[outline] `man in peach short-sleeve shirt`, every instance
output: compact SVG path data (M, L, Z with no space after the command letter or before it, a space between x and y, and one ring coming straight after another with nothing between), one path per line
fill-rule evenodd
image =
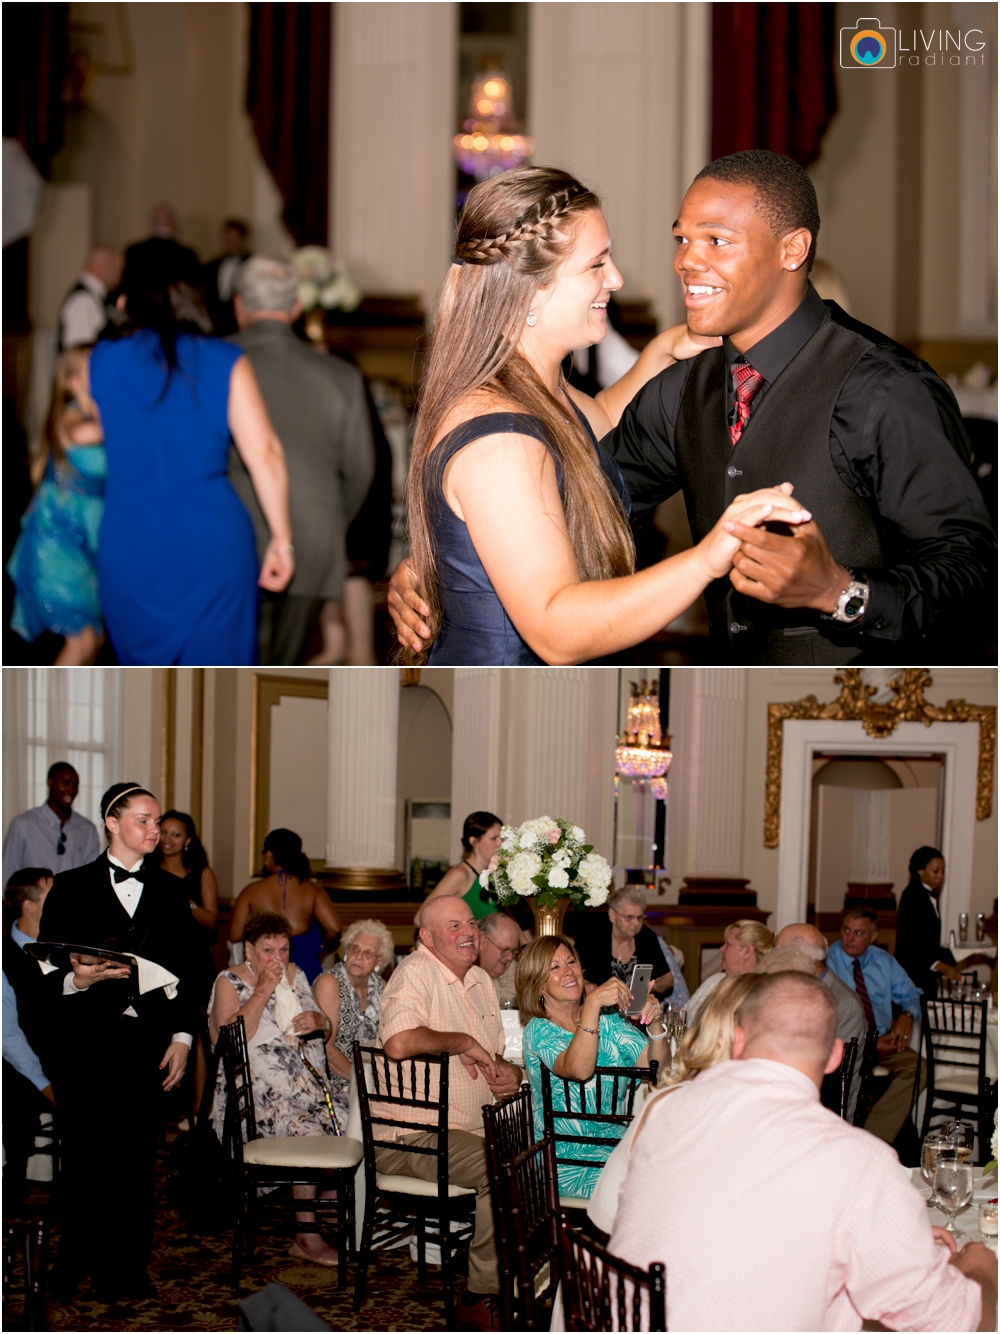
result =
M495 1316L492 1295L500 1291L482 1123L482 1106L519 1088L520 1070L503 1060L504 1032L492 979L476 963L480 942L476 919L462 899L446 896L429 900L421 910L419 946L394 972L384 992L380 1013L379 1040L390 1059L403 1059L422 1054L448 1052L451 1056L449 1075L449 1183L477 1190L475 1229L470 1249L468 1290L460 1307L463 1329L494 1328ZM376 1152L379 1171L437 1179L434 1159L385 1148ZM433 1145L436 1136L418 1131L401 1137L406 1143Z

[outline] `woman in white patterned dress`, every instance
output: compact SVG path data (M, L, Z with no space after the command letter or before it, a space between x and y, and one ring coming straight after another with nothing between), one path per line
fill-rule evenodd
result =
M258 913L248 919L244 933L245 962L218 974L209 1004L209 1029L213 1045L218 1044L220 1029L242 1016L246 1033L258 1133L261 1137L335 1134L321 1080L324 1067L323 1042L330 1032L330 1020L317 1007L304 973L289 962L291 926L285 918L275 913ZM316 1231L300 1231L289 1249L292 1255L330 1268L337 1264L337 1255ZM218 1137L223 1140L226 1104L225 1074L220 1061L211 1119ZM283 980L284 976L299 1009L287 1026L280 1023L275 1011L281 997L289 1008L292 1004ZM315 1186L292 1186L295 1198L314 1198ZM298 1213L299 1224L315 1223L313 1213Z

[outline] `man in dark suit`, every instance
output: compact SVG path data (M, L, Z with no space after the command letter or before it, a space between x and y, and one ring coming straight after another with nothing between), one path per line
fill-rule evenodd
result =
M243 264L236 277L235 311L240 332L231 340L243 349L252 365L269 414L284 447L289 473L289 499L297 569L283 594L261 596L259 648L262 665L292 665L298 662L310 631L324 603L341 604L347 568L346 530L363 503L374 475L376 453L361 373L335 356L321 355L296 337L291 328L301 309L297 299L298 279L291 265L256 255ZM253 519L261 553L270 538L246 469L234 448L230 456L230 480Z
M56 952L57 971L49 975L57 1009L53 1071L62 1135L62 1234L57 1275L63 1297L74 1292L83 1274L89 1270L99 1299L155 1297L147 1272L153 1237L156 1141L163 1116L161 1092L177 1086L183 1076L192 1039L199 1023L194 983L198 947L181 881L144 861L158 844L160 805L140 784L118 783L103 796L101 811L110 846L95 862L56 876L42 915L39 940L79 946L82 952ZM132 955L162 967L176 981L144 990L141 970L84 952L88 947Z
M604 441L627 481L635 521L682 490L693 539L700 542L737 495L789 481L813 521L794 527L735 528L743 543L728 578L716 579L705 591L715 663L738 665L838 665L890 661L892 665L977 660L995 605L995 534L970 466L970 448L954 396L941 378L903 346L821 299L808 281L820 222L815 190L805 170L784 156L756 148L719 159L705 167L686 193L673 229L689 330L696 335L721 337L724 344L668 367L643 386ZM405 563L395 574L388 601L401 641L418 649L428 635Z

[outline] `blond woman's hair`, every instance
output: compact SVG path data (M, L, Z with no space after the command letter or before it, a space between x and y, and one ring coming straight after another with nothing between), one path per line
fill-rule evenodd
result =
M571 953L575 962L580 965L580 959L573 941L564 935L547 935L538 937L520 951L515 979L517 1005L522 1026L526 1026L531 1018L547 1018L544 1003L543 990L549 976L552 960L557 949L564 945Z
M742 948L749 947L753 948L757 964L774 946L774 936L763 924L751 919L741 919L725 928L723 936L727 939L734 936Z
M755 973L727 976L715 987L699 1010L695 1019L682 1040L672 1068L663 1071L657 1081L659 1087L665 1087L691 1080L699 1073L731 1057L737 1010L754 985Z
M71 386L72 379L81 375L91 350L90 346L77 346L61 352L56 359L53 375L53 388L39 446L31 465L31 480L37 486L45 472L50 455L58 470L66 467L66 446L71 442L66 435L63 421L68 405L84 396ZM91 399L80 403L81 410L97 412Z
M429 459L445 418L464 397L484 390L543 423L562 482L562 499L568 532L582 580L598 580L632 574L636 555L625 510L599 465L593 446L575 413L549 391L518 348L532 299L539 288L551 284L575 240L581 215L600 208L599 197L566 172L553 168L521 167L477 184L470 192L458 223L453 262L439 293L420 394L418 418L407 486L410 559L417 587L431 610L425 620L436 635L441 621L432 507L437 499L426 494ZM427 655L403 648L400 660L420 664Z

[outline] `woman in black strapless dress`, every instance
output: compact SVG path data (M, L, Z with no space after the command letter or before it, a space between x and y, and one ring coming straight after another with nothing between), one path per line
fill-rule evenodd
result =
M196 989L200 1025L194 1046L194 1074L195 1106L199 1107L207 1075L207 1006L217 971L211 950L216 938L218 917L218 885L216 876L209 865L206 851L198 836L195 822L189 814L170 809L160 819L160 842L153 856L164 871L180 880L194 921L197 925L196 970L192 980Z
M599 198L564 171L528 166L496 176L472 189L459 222L452 266L441 290L423 382L408 488L411 578L426 605L433 643L425 654L405 648L402 660L440 665L517 665L585 662L644 641L694 602L711 580L727 575L739 542L726 528L735 518L751 526L768 518L801 523L810 516L779 487L740 497L698 546L635 574L626 486L616 463L598 444L642 385L666 367L722 340L692 340L684 325L657 336L625 378L593 399L568 385L560 369L569 352L602 341L607 331L607 296L622 287Z

